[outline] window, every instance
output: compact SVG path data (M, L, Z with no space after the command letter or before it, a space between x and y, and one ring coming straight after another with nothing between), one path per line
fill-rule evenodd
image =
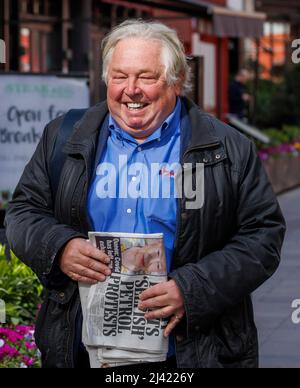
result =
M29 29L27 28L22 28L20 32L21 49L20 62L20 71L23 72L30 72L31 70L31 62L30 43L31 33Z
M61 1L53 0L23 0L22 3L22 11L23 13L28 15L45 16L49 16L56 17L60 16L61 12Z
M26 28L22 28L20 32L21 49L20 62L20 71L25 73L32 72L36 73L53 72L61 72L61 63L60 50L57 46L58 38L59 40L58 32L52 32L44 30L39 30Z

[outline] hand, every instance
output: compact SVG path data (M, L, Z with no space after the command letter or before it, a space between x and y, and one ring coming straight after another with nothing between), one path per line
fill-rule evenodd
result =
M139 307L142 311L147 309L153 310L145 314L145 318L149 320L161 318L171 318L167 327L164 332L165 337L168 337L185 315L184 301L181 293L179 288L174 280L170 280L170 281L156 285L141 293L140 298L140 302Z
M111 275L111 271L108 265L110 262L110 258L100 250L92 246L91 243L83 239L78 239L78 238L70 241L65 247L60 258L59 263L60 269L73 280L79 282L90 284L94 284L105 281L107 276Z

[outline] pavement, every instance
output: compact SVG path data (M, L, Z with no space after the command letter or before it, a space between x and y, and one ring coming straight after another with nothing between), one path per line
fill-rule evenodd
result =
M258 290L255 293L253 297L256 321L259 333L260 351L260 364L261 368L300 368L300 324L293 323L292 319L292 315L296 310L292 308L292 302L297 299L300 300L300 189L296 189L279 197L280 204L287 222L287 233L282 253L282 262L280 267L276 274ZM300 310L298 315L300 318Z

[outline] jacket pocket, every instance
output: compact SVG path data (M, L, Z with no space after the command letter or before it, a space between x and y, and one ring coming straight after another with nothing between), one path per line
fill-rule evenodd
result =
M46 317L48 316L49 306L49 300L46 296L46 298L43 303L39 312L38 315L35 326L35 333L34 335L36 344L38 348L42 354L42 357L46 346L45 342L46 340L46 334L44 329L45 325Z
M76 299L71 286L70 290L65 292L49 291L48 290L46 298L38 317L36 328L36 343L42 355L43 368L64 368L70 365L70 359L73 352L72 347L72 339L71 337L73 320L71 319L74 303L72 302Z
M253 321L250 317L248 309L248 301L246 300L242 304L231 309L224 314L216 328L214 336L214 340L217 348L219 362L226 367L242 367L242 365L245 360L253 360L253 367L255 367L258 356L257 331ZM251 361L246 364L251 365Z

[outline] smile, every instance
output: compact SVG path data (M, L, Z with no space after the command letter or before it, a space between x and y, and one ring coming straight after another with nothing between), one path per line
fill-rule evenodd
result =
M129 103L125 104L129 110L133 110L134 111L144 109L147 105L148 107L148 104L136 103Z

